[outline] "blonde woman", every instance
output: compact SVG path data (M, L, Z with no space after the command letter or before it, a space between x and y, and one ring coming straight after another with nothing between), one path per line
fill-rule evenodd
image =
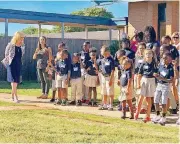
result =
M172 35L172 42L175 47L176 47L180 54L180 37L179 39L180 33L178 32L174 32Z
M37 69L38 75L40 79L41 83L42 95L40 97L36 97L38 98L47 99L48 97L50 85L50 82L48 78L48 74L46 70L48 64L48 60L50 63L52 60L52 52L51 48L46 45L46 37L42 36L39 38L38 47L37 46L36 50L33 56L34 57L32 58L37 60Z
M21 32L16 32L13 37L10 43L8 43L8 44L5 51L5 57L2 62L7 69L7 81L11 83L12 91L12 100L16 102L16 103L20 102L18 101L17 90L17 86L19 82L20 84L20 76L22 64L22 58L21 60L23 53L24 55L24 37L25 37L23 33Z

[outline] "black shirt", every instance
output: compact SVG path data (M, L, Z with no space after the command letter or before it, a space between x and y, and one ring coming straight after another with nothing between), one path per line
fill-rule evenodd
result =
M173 67L170 63L166 68L164 64L160 64L159 66L158 73L160 76L161 77L167 79L171 79L171 77L174 77L174 72ZM160 80L158 80L158 83L164 84L162 83L167 83L167 82Z
M82 65L86 65L87 64L87 60L88 61L91 59L88 52L82 51L80 53L82 63L84 64Z
M171 45L169 46L169 50L172 56L173 61L174 60L179 57L179 53L175 46Z
M89 60L86 65L85 68L86 69L90 68L91 69L87 72L89 75L96 76L97 76L96 72L96 68L92 65L94 65L94 61L90 60Z
M129 68L128 70L125 70L121 71L120 83L122 87L123 87L127 86L128 82L128 80L132 78L132 72Z
M110 76L112 71L115 70L114 61L114 59L110 56L107 58L103 58L101 61L102 74L105 75Z
M154 62L149 63L147 62L143 62L140 66L138 74L140 74L145 77L149 78L153 78L154 77L153 74L156 73L157 73L157 68Z
M134 60L135 56L135 52L129 48L125 48L123 49L125 52L127 57L130 59Z
M81 67L80 63L75 63L71 64L71 77L72 79L76 79L81 77Z
M59 74L60 76L68 74L68 71L70 71L70 64L68 63L68 59L64 59L66 60L60 60L56 62L56 68L58 73L59 71Z

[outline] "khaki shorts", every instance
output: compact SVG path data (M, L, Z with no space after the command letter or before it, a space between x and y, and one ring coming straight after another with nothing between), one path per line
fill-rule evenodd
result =
M148 78L142 77L141 82L141 93L139 93L143 96L148 97L154 97L154 95L156 88L155 78Z
M104 95L110 96L114 95L114 79L111 86L109 86L109 83L110 77L104 77L102 74L101 79L101 94Z
M133 96L133 84L131 84L130 91L128 91L128 95L126 94L127 90L127 86L121 88L120 93L120 95L118 99L120 100L118 101L131 100L132 100Z
M84 81L84 85L87 87L96 87L97 85L98 76L92 76L87 74L85 80Z
M67 76L68 75L65 75L61 76L57 75L56 80L56 88L68 88L68 84L66 84Z
M56 80L52 80L52 91L56 91L57 90L56 87Z

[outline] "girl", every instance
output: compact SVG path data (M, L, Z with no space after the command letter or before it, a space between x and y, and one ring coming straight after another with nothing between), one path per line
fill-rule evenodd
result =
M139 43L137 51L135 57L135 65L134 69L135 67L134 74L134 87L136 90L136 100L137 98L136 103L136 107L138 106L138 102L140 95L140 89L137 89L138 77L138 72L141 64L143 63L144 59L144 51L146 48L146 44L142 42L140 43ZM140 112L142 114L144 114L146 112L147 106L145 101L143 99L143 107Z
M89 91L88 96L88 101L89 101L88 105L97 106L96 100L97 96L97 92L96 87L98 83L98 69L96 59L96 53L92 51L91 53L90 51L90 56L91 58L87 63L85 67L87 74L87 75L85 79L84 85L88 87ZM93 96L94 96L93 100L91 100L92 94L93 91Z
M123 113L121 117L123 119L127 118L126 117L126 101L128 104L130 109L130 113L131 113L130 119L134 119L134 115L132 103L132 88L133 90L132 83L132 62L133 61L129 60L125 55L120 62L121 66L122 66L122 70L120 78L118 81L118 84L121 88L121 93L119 98L119 101L123 102L122 103L122 111Z
M40 97L36 97L38 98L47 99L49 91L50 83L49 85L48 74L46 71L47 63L48 59L51 63L52 57L52 53L51 48L46 45L46 37L42 36L39 38L38 47L35 52L33 56L34 57L32 58L37 60L37 69L38 75L40 79L41 83L42 95Z
M18 102L17 90L17 86L20 82L20 76L22 64L22 56L24 53L24 34L21 32L16 32L13 37L10 43L8 43L8 44L5 51L5 57L2 61L3 65L7 68L7 81L11 83L12 91L12 100L18 103L19 101Z
M66 92L68 87L68 83L70 78L70 66L67 59L67 55L68 55L66 51L64 50L62 51L57 53L56 68L57 73L56 74L56 86L58 89L58 102L57 100L56 104L62 104L60 105L65 106L67 103L67 99Z
M137 110L135 116L135 120L137 120L141 109L142 102L145 96L147 103L147 111L146 116L143 120L145 123L151 120L150 118L151 106L151 97L155 96L154 95L155 90L156 86L155 83L155 79L153 75L153 74L157 72L157 69L155 64L153 60L153 51L149 49L150 50L146 49L144 53L144 61L141 65L138 72L138 83L137 88L140 88L140 81L141 83L141 90L140 94L141 96L139 100Z

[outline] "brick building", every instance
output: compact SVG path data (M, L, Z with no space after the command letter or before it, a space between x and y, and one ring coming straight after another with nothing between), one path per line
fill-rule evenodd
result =
M145 27L149 25L151 25L155 28L157 35L157 39L158 39L164 35L171 35L173 32L178 31L179 31L179 1L150 1L134 0L134 2L129 2L128 21L129 19L128 28L128 34L131 38L133 36L135 28L136 29L142 31L144 31Z

